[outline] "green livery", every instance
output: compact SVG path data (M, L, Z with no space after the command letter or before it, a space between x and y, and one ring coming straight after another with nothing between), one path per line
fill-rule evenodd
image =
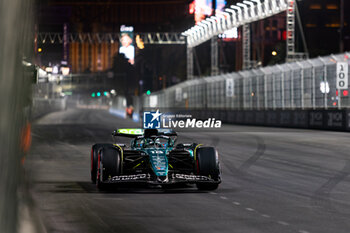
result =
M181 183L196 184L199 189L206 190L211 190L216 189L221 181L221 174L218 153L214 147L206 147L200 144L193 143L183 144L185 143L176 144L177 134L175 131L167 129L148 129L130 128L115 130L112 134L117 143L119 137L127 137L132 138L129 145L115 143L115 144L94 144L91 151L91 179L100 189L110 184L137 183L146 183L152 185L160 185L164 187L169 187L174 184Z

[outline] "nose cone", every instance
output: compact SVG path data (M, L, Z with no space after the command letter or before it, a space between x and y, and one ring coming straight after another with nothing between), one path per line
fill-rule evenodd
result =
M162 177L167 175L168 171L168 162L166 154L166 151L163 149L152 149L148 151L150 158L151 165L156 176Z

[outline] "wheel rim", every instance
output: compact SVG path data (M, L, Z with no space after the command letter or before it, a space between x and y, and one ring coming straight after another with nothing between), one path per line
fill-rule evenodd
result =
M103 166L102 162L100 158L100 153L98 156L98 166L96 174L97 175L96 178L96 185L98 186L102 184L102 178L100 177L103 177Z

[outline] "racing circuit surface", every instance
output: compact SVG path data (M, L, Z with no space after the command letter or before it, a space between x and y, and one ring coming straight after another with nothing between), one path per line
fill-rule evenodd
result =
M33 127L33 146L31 154L27 159L25 165L27 175L31 180L31 191L42 222L49 233L66 233L159 232L189 232L194 233L221 232L254 233L258 232L275 233L287 232L302 233L350 233L350 153L349 133L338 132L225 125L221 129L213 131L179 132L179 142L198 142L214 146L218 149L223 173L223 182L215 192L200 192L195 188L182 188L165 191L159 188L142 188L115 190L99 192L90 181L90 152L92 144L98 142L112 142L111 133L115 128L140 127L130 120L119 119L102 110L90 110L68 109L67 111L52 113L38 120Z

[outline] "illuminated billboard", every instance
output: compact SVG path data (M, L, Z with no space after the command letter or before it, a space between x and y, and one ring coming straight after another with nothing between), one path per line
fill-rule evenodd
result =
M224 11L225 6L226 4L226 0L217 0L216 3L216 10L223 11Z
M212 5L212 0L194 0L190 5L189 10L190 14L194 14L195 16L195 22L197 23L204 19L205 19L205 17L212 15L213 8ZM216 11L223 11L224 8L226 4L226 0L216 0L216 8L215 6Z
M128 26L122 25L120 28L120 34L121 32L120 39L120 45L119 52L120 54L124 54L125 58L128 59L128 62L133 65L134 64L135 54L135 48L133 44L133 30L134 30L132 26Z
M222 40L227 42L231 41L235 41L238 37L239 39L239 35L237 27L234 27L234 28L224 31L224 33L218 35L218 37L222 39Z

